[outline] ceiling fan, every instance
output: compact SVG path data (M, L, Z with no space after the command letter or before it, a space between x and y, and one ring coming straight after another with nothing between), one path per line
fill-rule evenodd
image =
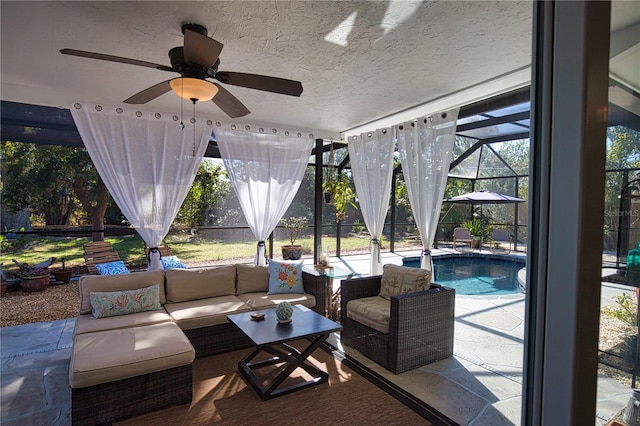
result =
M179 96L194 102L210 99L231 118L241 117L251 113L240 101L218 83L211 82L206 79L211 77L221 83L292 96L300 96L303 90L301 82L262 75L223 71L218 71L223 44L207 36L207 28L197 24L189 23L182 26L182 32L184 36L184 46L172 48L169 52L171 66L104 54L70 49L60 49L62 54L84 57L141 66L178 73L181 77L170 79L154 85L130 97L122 102L132 104L144 104L172 90Z

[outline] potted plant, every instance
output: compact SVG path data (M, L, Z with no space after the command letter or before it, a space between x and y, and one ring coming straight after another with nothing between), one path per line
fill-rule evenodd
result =
M21 281L20 282L21 286L25 291L30 292L36 292L45 290L48 285L50 281L50 276L48 268L30 268L29 270L21 271L19 276Z
M281 224L287 231L290 244L282 246L282 256L284 260L299 260L302 256L302 246L295 243L302 231L308 227L308 221L306 217L289 217L291 218L281 220Z
M479 218L474 218L474 219L463 222L462 226L467 229L471 233L473 241L472 242L472 248L480 248L482 243L483 238L487 236L487 229L486 227Z
M21 287L28 292L44 291L49 284L50 280L49 266L55 261L55 257L51 257L45 261L31 266L26 263L20 263L14 259L13 261L19 268L19 275Z
M328 204L334 205L336 212L336 223L346 218L346 208L350 205L357 209L357 205L353 201L356 195L350 184L349 180L343 174L338 174L338 177L330 177L327 181L323 182L322 188L324 193L325 201Z
M70 269L66 269L65 264L65 260L63 257L61 260L62 265L62 269L57 271L54 271L54 276L56 281L60 281L63 283L69 283L74 270Z

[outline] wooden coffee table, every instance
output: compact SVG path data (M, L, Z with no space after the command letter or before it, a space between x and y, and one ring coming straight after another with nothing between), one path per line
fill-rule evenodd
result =
M295 305L291 323L282 324L277 321L274 309L261 310L265 315L265 319L260 321L251 320L251 312L229 315L227 319L248 336L256 347L251 353L239 361L238 365L240 373L250 386L265 400L296 391L311 386L328 382L328 374L307 362L307 358L328 338L329 334L342 329L339 324L303 306ZM284 363L277 375L266 384L258 378L255 371L261 368L280 363ZM300 382L287 386L280 386L298 367L304 369L312 378L306 381ZM301 351L287 343L299 339L308 339L311 343ZM273 357L251 362L260 352L266 352Z

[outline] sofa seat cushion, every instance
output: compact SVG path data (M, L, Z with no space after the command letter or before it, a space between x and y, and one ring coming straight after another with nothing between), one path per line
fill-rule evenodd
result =
M255 292L237 295L238 299L250 306L252 310L257 310L274 308L281 302L286 301L292 304L300 304L311 309L316 306L316 300L314 296L306 293L290 293L269 295L265 292Z
M250 307L235 296L221 296L216 298L200 299L191 301L176 303L168 303L165 307L168 313L179 327L184 330L194 329L227 323L227 315L236 313L252 311Z
M347 304L347 317L364 325L379 331L388 335L389 329L390 314L391 306L391 302L380 296L373 296L364 298L350 300Z
M80 334L75 336L69 371L69 381L72 388L81 388L120 380L191 364L195 357L195 351L188 339L176 324L169 322L165 323Z
M93 318L90 314L82 314L77 317L75 324L74 335L107 330L124 328L136 326L141 326L173 321L164 308L158 310L149 311L119 316L109 317L97 319Z

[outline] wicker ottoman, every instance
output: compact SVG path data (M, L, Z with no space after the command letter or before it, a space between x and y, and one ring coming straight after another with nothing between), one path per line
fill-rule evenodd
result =
M192 363L195 357L195 351L187 338L176 324L167 322L152 325L102 331L76 335L70 364L69 379L72 390L72 424L77 425L87 425L102 424L154 411L169 406L190 403L192 394Z

